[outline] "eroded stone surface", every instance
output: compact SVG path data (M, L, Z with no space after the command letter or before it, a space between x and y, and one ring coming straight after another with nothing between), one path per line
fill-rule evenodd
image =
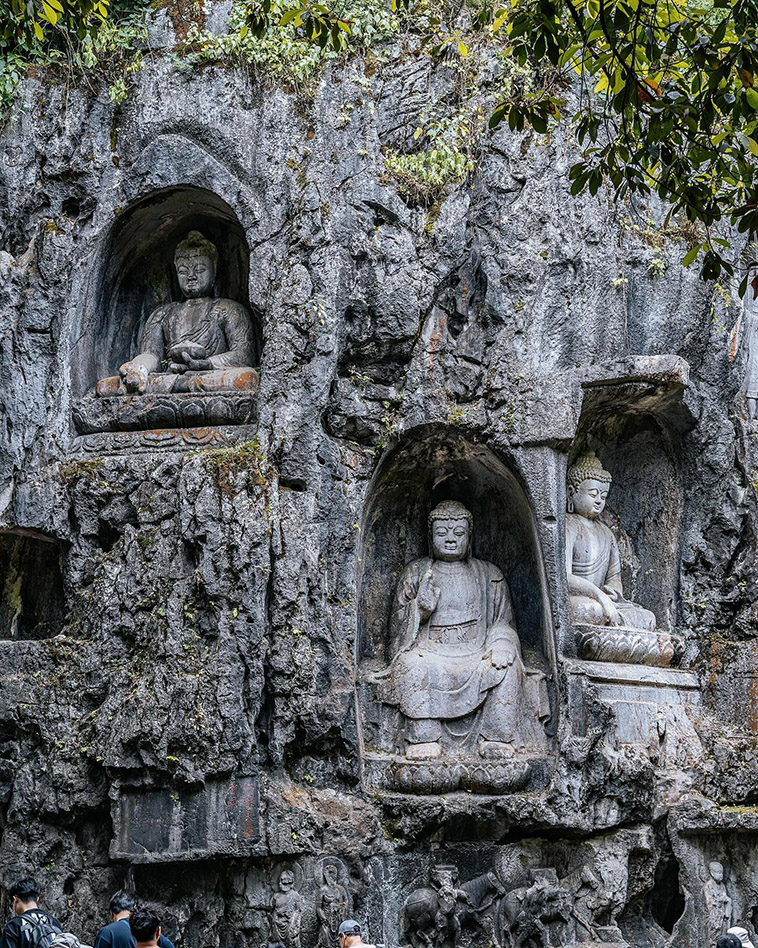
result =
M66 604L61 638L0 642L0 868L3 883L19 868L39 871L47 904L91 943L112 891L126 883L162 903L168 933L182 944L259 945L278 933L305 948L323 932L324 858L345 866L339 877L372 941L409 945L426 924L407 907L435 899L441 875L470 900L455 899L439 938L469 947L550 933L549 943L705 944L708 923L707 866L720 861L733 921L754 930L757 909L758 681L754 439L741 398L744 347L731 362L727 336L739 303L678 267L682 245L664 243L665 274L655 277L644 231L599 200L569 197L570 144L559 129L544 145L501 128L486 144L477 174L447 195L432 217L405 203L383 175L382 146L400 144L432 102L452 91L450 68L395 48L369 70L360 58L329 67L310 106L235 69L180 70L159 57L147 63L125 105L31 80L0 139L0 408L0 526L55 539ZM474 554L504 572L526 663L548 681L550 755L493 777L466 764L456 792L427 792L432 776L414 762L390 787L375 779L363 740L382 724L357 715L364 671L391 657L383 653L391 597L403 567L426 552L425 517L438 500L464 499L478 524ZM116 290L106 265L151 244L158 219L177 227L184 209L238 263L227 294L260 310L262 353L257 413L236 428L216 416L172 429L79 434L74 424L79 399L134 352L140 319L134 268ZM624 591L683 639L682 672L619 665L611 672L577 660L565 575L565 479L568 456L594 446L617 482L611 505ZM112 854L111 796L118 785L149 800L209 800L235 774L258 774L260 806L255 852L235 854L210 841L190 874L180 858L153 868L163 843L132 867ZM123 308L118 328L102 316L113 301Z

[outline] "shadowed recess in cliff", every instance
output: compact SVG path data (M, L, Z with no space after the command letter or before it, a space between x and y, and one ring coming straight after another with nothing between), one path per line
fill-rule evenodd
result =
M102 239L93 261L72 351L71 368L74 394L82 395L91 389L97 379L111 374L137 351L141 333L148 316L157 306L182 298L173 262L176 246L193 230L199 231L218 249L218 268L213 295L218 298L228 298L250 308L248 283L249 251L244 231L235 213L227 203L210 191L189 187L176 187L161 190L136 202L120 214L115 224ZM259 321L253 309L256 338L256 365L259 360L261 346Z

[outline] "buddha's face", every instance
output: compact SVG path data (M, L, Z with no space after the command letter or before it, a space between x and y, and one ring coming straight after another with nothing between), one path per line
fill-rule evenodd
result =
M211 257L205 253L180 256L176 261L176 268L180 289L186 298L197 298L210 296L215 279L215 266Z
M604 509L610 485L594 479L585 479L576 488L568 487L569 500L574 512L588 519L595 519Z
M294 887L294 877L292 873L286 870L280 875L279 882L280 891L287 893Z
M446 519L444 520L434 520L432 527L432 551L434 559L451 562L464 559L467 553L469 544L469 527L467 519Z
M718 862L711 862L709 865L709 870L712 878L718 883L723 882L724 873L723 866Z
M335 866L327 864L324 868L323 872L326 883L330 885L334 885L337 880L337 871Z

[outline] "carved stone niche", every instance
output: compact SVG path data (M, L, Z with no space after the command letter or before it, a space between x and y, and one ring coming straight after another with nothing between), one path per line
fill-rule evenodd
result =
M209 781L203 786L177 788L151 788L131 786L119 786L114 789L112 810L114 834L110 849L110 857L137 863L169 862L225 856L230 857L247 856L258 852L261 837L259 821L259 788L257 775L238 775L226 779Z
M56 539L32 531L15 530L0 532L0 639L21 640L34 640L50 638L61 632L65 619L65 596L61 570L62 546Z
M357 672L365 781L369 785L415 794L458 791L493 794L540 787L550 773L550 736L555 729L554 656L551 622L542 561L530 504L518 476L488 448L470 443L460 433L445 429L423 429L410 435L381 465L370 488L362 532L359 639Z
M680 867L680 885L692 896L687 901L683 922L699 936L692 943L712 946L718 936L735 927L745 930L752 943L758 942L758 811L753 807L718 807L695 802L675 808L671 820L672 842Z
M249 253L244 231L232 208L212 192L187 186L161 190L129 206L119 217L94 258L70 355L74 421L81 450L180 447L222 443L250 436L249 428L256 420L256 395L261 341L259 320L248 295ZM120 368L141 353L155 351L156 365L144 368L145 382L140 385L137 373L119 375ZM188 367L190 358L216 357L221 367L202 370L201 360ZM208 350L190 352L184 343L197 337ZM172 364L184 369L173 373Z
M609 594L614 622L604 611L611 607L569 588L570 623L563 647L569 679L571 713L575 728L581 732L587 717L582 708L597 697L614 707L617 736L622 742L645 743L670 725L670 739L677 733L682 753L689 743L689 758L701 749L690 717L701 700L695 675L669 666L680 664L684 651L684 638L677 632L682 502L682 438L695 421L687 406L686 363L681 375L664 380L619 380L614 383L586 383L579 426L568 463L566 556L572 575ZM605 510L580 513L577 482L581 480L583 491L594 490L600 507L606 495Z

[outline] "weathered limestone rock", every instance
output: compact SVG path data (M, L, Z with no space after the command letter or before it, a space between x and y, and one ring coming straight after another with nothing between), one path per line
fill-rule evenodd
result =
M714 289L677 265L682 252L655 205L625 209L568 194L573 144L560 128L545 143L501 128L484 142L476 172L427 210L400 196L383 166L387 148L410 150L423 115L446 114L462 88L451 64L426 58L410 37L372 56L330 63L309 102L234 67L183 69L156 52L121 107L87 88L67 89L31 77L0 138L0 890L19 869L39 873L45 903L89 944L105 919L108 895L125 884L161 905L167 934L182 945L327 945L345 912L367 924L367 940L394 946L705 945L723 919L754 932L758 908L758 688L755 439L744 398L748 346L729 347L740 304L731 285ZM428 512L461 502L474 518L469 562L509 590L511 617L483 593L472 654L446 656L431 690L417 679L428 649L402 667L389 632L396 590L418 602L427 572L441 566L428 544ZM96 384L142 352L146 326L191 304L212 323L223 300L248 313L254 346L234 367L256 370L245 390L93 394ZM656 629L596 625L577 643L566 563L566 477L570 458L593 446L616 484L604 515L618 551L618 594L656 617ZM173 264L174 248L193 230L218 248L216 288L182 304ZM474 585L457 555L430 585L425 631L454 629ZM180 348L177 378L214 372L204 352ZM475 697L450 716L431 701L452 702L463 684L471 655ZM462 720L474 747L463 755L447 739ZM478 745L491 735L515 752L483 757ZM408 745L439 745L439 756L409 756ZM617 628L629 628L624 650L604 639ZM667 269L652 268L651 228ZM170 17L150 14L172 47ZM508 713L484 717L503 693Z

